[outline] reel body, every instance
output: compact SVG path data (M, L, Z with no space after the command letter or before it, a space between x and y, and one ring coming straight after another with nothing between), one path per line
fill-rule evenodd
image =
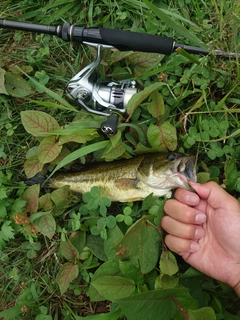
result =
M96 47L97 51L97 55L96 60L91 63L74 76L68 83L65 89L65 93L67 97L74 101L75 105L86 110L87 111L102 116L106 116L109 118L101 125L101 130L109 136L116 135L117 129L118 115L126 115L126 108L129 100L138 90L136 87L136 82L128 80L120 82L109 81L99 82L96 81L94 75L96 69L101 61L101 54L104 49L112 48L111 46L91 43L84 43Z

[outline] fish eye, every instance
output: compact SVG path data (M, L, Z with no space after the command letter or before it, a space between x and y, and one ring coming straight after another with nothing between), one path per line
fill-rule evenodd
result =
M170 153L167 157L168 160L170 161L174 161L176 159L176 155L174 153Z

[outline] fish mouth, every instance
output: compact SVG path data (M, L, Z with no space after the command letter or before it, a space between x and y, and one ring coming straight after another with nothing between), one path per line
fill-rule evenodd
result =
M196 182L197 180L195 165L196 159L194 156L182 156L184 157L179 157L176 161L174 167L174 171L177 172L182 180L187 182L189 181Z
M187 159L183 159L181 162L179 170L180 173L187 178L187 180L195 182L197 181L195 166L195 162L196 160L194 156L189 156L191 157L187 157Z

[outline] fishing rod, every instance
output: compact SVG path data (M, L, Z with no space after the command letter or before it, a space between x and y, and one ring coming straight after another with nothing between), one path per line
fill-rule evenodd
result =
M89 112L108 117L107 120L102 123L101 130L110 136L116 134L117 130L118 116L126 113L127 104L130 99L138 90L136 87L136 82L128 80L119 82L111 81L100 82L93 80L92 75L101 61L101 54L104 49L111 48L115 48L121 51L126 51L130 50L135 51L157 53L167 55L172 54L176 49L181 48L187 52L193 54L207 55L212 54L217 57L240 58L240 53L226 52L219 50L208 51L199 47L192 46L176 43L173 38L156 35L106 28L89 28L82 26L77 26L64 23L63 25L53 26L0 19L0 28L38 33L49 34L60 38L65 41L74 42L81 44L87 44L97 49L97 58L73 77L68 83L65 89L66 95L73 100L77 106L84 109Z

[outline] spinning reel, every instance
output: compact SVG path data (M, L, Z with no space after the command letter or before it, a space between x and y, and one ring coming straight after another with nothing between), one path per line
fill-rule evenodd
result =
M91 63L74 76L68 83L65 89L66 96L74 101L77 106L84 109L89 112L102 116L106 116L109 118L101 124L101 130L106 134L110 136L115 135L117 131L118 115L125 115L127 104L133 94L137 92L136 83L137 82L128 80L120 82L96 82L93 75L101 60L101 54L104 49L112 48L112 46L90 43L85 43L97 48L97 59Z
M197 47L180 44L176 43L172 38L135 32L103 28L88 28L71 25L67 23L57 26L50 26L38 24L33 24L15 21L0 19L0 28L42 33L58 36L65 41L72 41L93 46L97 49L97 58L72 78L68 83L65 89L66 95L79 107L84 109L89 112L102 116L107 116L107 120L103 122L101 128L103 132L110 136L115 135L117 131L118 115L126 115L126 110L127 104L130 99L138 90L136 87L136 82L130 80L119 82L98 82L94 77L94 73L101 60L101 54L104 49L111 48L115 48L122 51L129 50L144 52L160 53L168 56L178 48L183 48L187 53L206 55L210 54L207 50ZM233 52L228 53L220 50L213 50L211 53L218 57L240 59L240 54Z

